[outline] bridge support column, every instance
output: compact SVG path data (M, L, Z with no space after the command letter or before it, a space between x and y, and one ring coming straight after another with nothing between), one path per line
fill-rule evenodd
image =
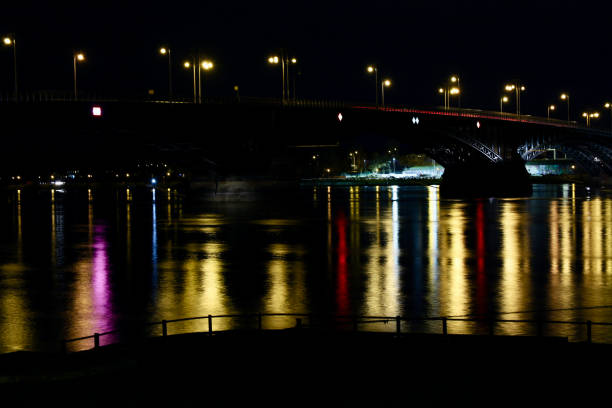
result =
M461 197L469 196L476 197L513 197L530 196L532 192L531 182L523 160L506 160L498 163L473 162L456 164L446 167L442 177L440 191L442 195Z

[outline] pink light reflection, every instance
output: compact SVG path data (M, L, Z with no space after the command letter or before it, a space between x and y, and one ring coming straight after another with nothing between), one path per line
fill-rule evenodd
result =
M109 273L108 246L106 238L104 226L94 226L92 275L93 297L92 301L93 313L92 319L97 332L109 331L114 329L114 320L112 312L111 293L108 278Z

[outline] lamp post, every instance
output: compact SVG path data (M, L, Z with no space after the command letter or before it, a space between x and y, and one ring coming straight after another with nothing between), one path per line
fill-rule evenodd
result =
M460 86L460 80L458 76L456 75L454 75L450 77L450 80L451 84L456 84L456 87L452 88L451 89L451 90L455 88L457 89L456 95L458 95L458 108L462 107L461 106L460 99L460 94L459 90L461 89Z
M374 74L375 80L375 95L376 107L380 106L379 105L378 96L379 93L378 90L378 86L379 76L378 67L375 65L371 65L367 67L367 72L370 74Z
M3 43L5 46L12 47L13 49L13 62L14 82L14 90L15 98L17 98L18 92L17 66L16 47L16 40L14 35L8 35L10 36L5 36L3 39Z
M608 102L607 101L604 105L605 108L610 110L611 124L611 133L612 131L612 103Z
M589 127L590 127L590 123L591 119L596 118L594 119L599 118L599 113L597 112L583 112L582 117L584 117L586 120L586 126Z
M567 120L569 123L570 119L570 97L568 93L563 93L560 95L560 99L567 102Z
M172 98L172 74L171 53L171 49L166 47L161 47L159 51L160 55L167 55L168 57L168 81L169 97Z
M503 104L508 102L509 100L508 96L504 95L500 98L500 113L503 113Z
M192 68L193 74L193 103L195 104L197 101L196 77L196 66L195 61L194 59L193 63L189 61L185 61L183 65L186 69Z
M556 107L555 105L548 105L547 108L547 119L550 119L550 113L551 111L555 111Z
M525 86L517 83L513 83L515 84L508 84L505 86L505 90L509 92L511 91L515 91L516 97L516 113L519 117L520 115L520 109L521 105L520 100L520 93L526 90Z
M199 89L199 93L200 101L199 101L201 104L203 99L202 82L200 78L200 73L202 69L206 72L207 71L211 70L213 68L213 64L211 61L207 60L203 60L199 65L198 69Z
M439 88L438 92L443 95L444 101L444 109L447 109L447 103L448 93L446 88Z
M284 103L289 100L290 94L289 89L290 77L289 68L290 64L297 64L297 58L293 57L289 58L284 51L281 51L280 56L276 55L271 56L267 59L269 64L276 65L280 63L281 67L282 87L282 92L281 103L285 104Z
M77 62L83 62L85 59L85 55L81 52L76 52L74 53L73 54L73 68L74 90L74 95L75 101L78 97L77 84Z
M391 82L390 79L386 79L382 81L381 86L381 106L383 107L385 106L384 95L384 91L385 87L389 87L391 86Z

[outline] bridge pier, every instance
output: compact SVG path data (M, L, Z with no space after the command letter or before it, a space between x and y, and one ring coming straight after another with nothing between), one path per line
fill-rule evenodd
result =
M497 163L469 162L458 163L447 166L443 174L440 189L441 195L448 197L523 197L532 195L532 187L529 175L522 160L505 160Z

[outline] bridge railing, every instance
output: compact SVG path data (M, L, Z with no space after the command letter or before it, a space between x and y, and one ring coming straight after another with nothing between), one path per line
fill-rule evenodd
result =
M392 316L326 315L291 313L258 313L254 314L239 314L211 315L181 318L149 323L148 326L160 326L160 337L166 337L170 335L170 324L174 323L199 320L207 320L207 335L212 336L223 331L215 331L213 325L214 319L234 319L256 321L256 331L264 330L264 318L295 318L295 324L284 328L300 329L307 328L331 327L335 330L351 330L355 332L367 332L362 328L366 325L374 323L390 323L395 326L392 334L399 336L403 335L416 334L402 329L402 323L429 322L440 322L439 330L434 333L428 332L424 334L440 334L444 336L450 336L449 323L454 322L463 322L478 323L488 326L488 336L498 335L495 330L500 324L526 324L535 329L535 336L543 338L545 326L550 325L567 325L584 327L584 332L587 343L593 343L593 326L605 327L612 326L612 322L570 321L535 319L502 319L471 317L414 317ZM68 344L88 340L93 342L93 348L101 347L100 337L121 333L121 330L113 330L81 337L63 340L62 349L65 353L68 348Z

